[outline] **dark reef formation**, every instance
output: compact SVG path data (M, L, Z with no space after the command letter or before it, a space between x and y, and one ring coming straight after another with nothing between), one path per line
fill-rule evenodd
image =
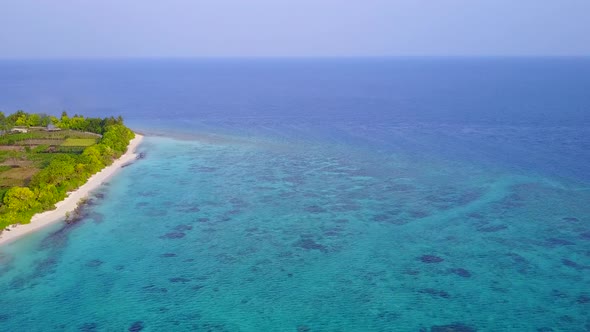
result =
M453 323L453 324L434 326L433 325L430 329L431 332L475 332L478 330L462 323Z
M172 232L165 234L159 237L162 239L178 239L183 238L186 234L182 232Z
M98 331L98 324L93 322L91 323L85 323L81 325L78 329L79 331L86 332L91 332Z
M129 327L128 331L133 332L138 332L143 330L144 329L144 325L143 321L136 321Z
M90 267L97 267L101 266L104 262L98 259L94 259L89 261L85 264L85 266Z
M489 226L485 226L479 227L477 229L478 232L484 232L488 233L492 232L496 232L507 229L508 227L505 225L493 225Z
M433 297L438 297L447 299L450 298L450 294L445 291L431 288L427 288L419 290L420 293L430 295Z
M318 250L324 253L328 251L327 247L323 245L318 243L312 239L307 237L302 236L301 239L294 243L293 246L296 247L302 248L306 250Z
M471 273L471 272L463 268L453 268L449 270L452 273L464 278L470 278L472 274Z
M432 255L424 255L420 257L419 256L419 260L424 263L439 263L444 261L444 259L438 256Z

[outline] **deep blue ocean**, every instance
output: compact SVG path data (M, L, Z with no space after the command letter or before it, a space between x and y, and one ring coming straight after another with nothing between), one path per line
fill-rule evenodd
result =
M0 331L508 331L590 331L590 58L376 58L372 59L297 59L95 60L0 61L0 111L11 113L19 109L58 115L64 110L89 116L123 115L129 127L148 135L139 149L147 156L123 170L92 195L87 218L74 225L59 224L0 248Z

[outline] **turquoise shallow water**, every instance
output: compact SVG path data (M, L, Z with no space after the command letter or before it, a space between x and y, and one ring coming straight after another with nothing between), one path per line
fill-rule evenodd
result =
M214 136L218 138L185 140L149 136L141 146L147 157L128 167L93 196L87 218L73 226L58 225L1 249L0 292L0 326L3 331L124 331L416 331L451 325L458 330L580 331L589 328L590 291L589 208L590 189L578 183L505 168L434 157L425 160L409 153L373 151L342 144L309 143Z

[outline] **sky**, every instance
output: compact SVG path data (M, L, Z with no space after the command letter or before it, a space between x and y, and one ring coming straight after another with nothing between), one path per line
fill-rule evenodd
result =
M0 0L0 58L155 57L252 57L392 56L547 56L590 55L590 0L51 0Z

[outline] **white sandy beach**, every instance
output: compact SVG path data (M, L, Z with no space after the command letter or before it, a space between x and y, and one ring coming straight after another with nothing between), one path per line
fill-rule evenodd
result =
M79 201L83 198L87 197L90 192L98 188L107 180L115 174L124 165L131 162L137 158L136 149L144 137L136 133L135 138L131 140L127 150L125 154L104 169L90 177L88 181L76 190L72 192L62 201L56 203L56 209L37 214L33 216L30 224L19 224L15 226L9 226L10 231L3 231L0 237L0 245L11 242L25 235L40 229L57 221L65 217L66 213L75 210Z

